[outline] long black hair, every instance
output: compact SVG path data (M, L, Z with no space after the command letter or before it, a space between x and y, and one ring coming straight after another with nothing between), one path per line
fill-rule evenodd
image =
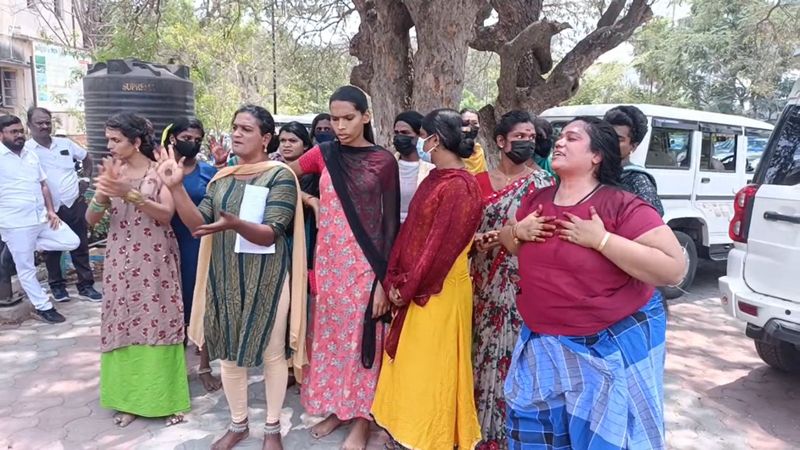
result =
M282 126L278 134L279 135L284 132L292 133L300 139L303 143L304 151L309 149L312 145L312 141L310 136L305 126L300 123L301 122L293 121Z
M179 134L187 130L192 129L198 130L201 135L201 141L205 136L205 132L203 124L199 119L193 118L181 117L168 126L164 131L161 142L161 145L165 147L169 144L169 138L174 136L176 139Z
M430 135L437 134L443 147L463 158L467 158L472 155L474 149L475 143L474 139L466 138L462 130L461 117L457 110L449 109L437 109L426 115L422 122L422 128Z
M343 101L351 103L355 108L358 111L363 114L369 112L369 101L366 93L356 86L346 85L337 89L330 97L329 104L335 101ZM364 125L364 130L363 134L365 139L369 142L374 144L375 142L374 134L372 128L371 121Z
M146 117L132 112L123 112L111 116L106 122L105 127L109 129L116 130L128 139L132 145L138 137L141 142L138 150L151 160L155 161L154 151L155 149L155 142L153 125Z
M588 116L578 116L567 123L583 122L585 126L584 128L590 139L590 152L601 155L602 159L597 170L596 177L601 183L615 186L619 185L619 180L622 170L618 135L612 125L608 122L600 118Z

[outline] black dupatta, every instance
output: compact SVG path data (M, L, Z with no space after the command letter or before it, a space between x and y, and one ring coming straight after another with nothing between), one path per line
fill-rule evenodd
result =
M369 263L375 275L368 305L364 313L363 322L361 359L364 367L369 369L373 366L376 350L375 333L377 320L391 321L389 314L379 319L373 319L372 314L375 292L378 283L383 281L386 275L392 247L400 226L400 199L399 176L397 161L391 153L379 146L365 147L353 147L341 145L338 141L320 144L321 151L334 188L350 227L358 244Z

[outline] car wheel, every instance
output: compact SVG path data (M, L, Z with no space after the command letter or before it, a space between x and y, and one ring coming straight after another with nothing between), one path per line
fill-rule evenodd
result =
M800 373L800 350L793 344L787 342L779 341L776 343L767 343L759 340L755 340L755 347L760 358L768 365L778 370L789 373Z
M698 261L696 246L693 239L688 235L680 231L673 231L683 250L684 257L686 261L686 272L682 281L677 286L665 286L659 288L666 299L674 299L682 296L684 291L688 290L695 278Z

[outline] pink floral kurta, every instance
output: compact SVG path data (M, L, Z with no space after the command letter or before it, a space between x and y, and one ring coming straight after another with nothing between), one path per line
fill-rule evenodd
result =
M110 219L103 275L103 291L104 297L101 316L101 351L106 352L132 345L169 345L182 343L184 339L183 308L180 283L179 256L176 237L169 223L159 223L133 205L115 197L109 210ZM151 200L157 201L161 183L152 165L143 179L134 182L134 187Z
M383 325L378 322L376 333L376 356L372 369L365 369L361 363L361 339L364 311L368 304L374 273L351 231L327 170L323 170L320 182L320 220L315 263L317 292L313 314L313 341L311 350L309 372L302 386L302 403L307 412L314 415L326 415L334 413L343 421L358 417L369 419L383 352Z

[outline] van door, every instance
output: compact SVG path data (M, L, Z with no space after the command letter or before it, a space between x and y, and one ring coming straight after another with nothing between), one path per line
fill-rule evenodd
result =
M636 150L631 157L632 162L644 166L656 179L659 196L663 203L667 219L669 209L690 208L694 182L693 169L695 157L693 149L696 131L698 127L697 122L684 121L661 118L652 118L647 147Z
M756 174L756 182L760 184L753 205L748 234L744 278L749 287L759 293L797 302L800 298L800 290L797 277L800 272L800 105L794 105L787 108L773 133Z
M707 222L709 235L709 245L732 243L728 234L728 226L733 215L733 202L735 195L745 184L744 150L746 143L742 128L717 124L700 123L701 142L698 168L696 172L694 204L697 209L703 212Z

